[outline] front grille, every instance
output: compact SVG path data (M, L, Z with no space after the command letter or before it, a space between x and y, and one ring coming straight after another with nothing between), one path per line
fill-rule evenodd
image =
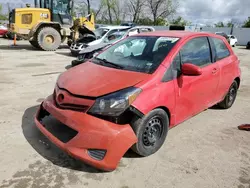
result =
M106 150L92 149L88 149L88 153L90 157L96 160L103 160L106 154Z
M82 112L86 112L88 110L89 106L85 105L72 104L68 103L63 103L59 104L56 99L56 90L54 90L53 94L53 98L55 102L56 107L61 109L68 110L78 111Z
M41 124L53 135L62 142L65 143L69 142L69 141L75 137L78 133L77 131L64 124L58 120L50 114L44 109L41 109L38 119ZM47 116L43 115L46 114Z
M89 47L88 46L88 45L84 43L74 43L71 45L71 49L77 50L81 50L81 49Z
M89 106L82 105L72 104L58 104L56 101L56 106L61 109L73 110L74 111L86 112L89 107Z

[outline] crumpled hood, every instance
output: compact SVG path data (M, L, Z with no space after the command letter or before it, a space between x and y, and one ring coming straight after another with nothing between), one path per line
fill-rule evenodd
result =
M59 87L65 89L71 93L77 95L93 97L97 97L123 89L128 87L133 86L151 76L148 74L135 72L116 69L95 64L91 62L86 62L71 69L61 74L57 82Z

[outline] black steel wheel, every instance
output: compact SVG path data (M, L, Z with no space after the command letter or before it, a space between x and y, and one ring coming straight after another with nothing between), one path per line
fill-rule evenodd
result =
M148 114L142 118L136 118L132 121L131 125L138 139L138 142L132 146L132 150L138 154L142 156L148 156L156 152L160 149L164 142L166 138L168 130L169 124L169 119L167 114L164 110L160 109L155 109Z
M234 81L230 88L229 89L229 90L223 101L218 104L221 108L226 109L230 108L234 103L236 98L238 89L238 85L236 81Z

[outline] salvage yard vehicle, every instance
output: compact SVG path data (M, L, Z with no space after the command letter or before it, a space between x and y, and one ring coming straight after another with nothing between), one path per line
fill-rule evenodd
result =
M148 26L136 26L138 27L134 27L126 31L119 31L114 33L110 35L109 36L107 40L95 45L92 45L88 46L79 52L79 54L77 57L77 59L72 61L71 65L74 66L78 65L89 59L90 59L96 54L97 54L102 51L106 48L119 41L129 36L130 36L144 32L152 32L156 30L152 27Z
M225 38L211 33L206 33L178 31L157 31L131 36L116 43L90 60L61 74L58 79L53 94L47 97L40 106L35 118L36 125L52 142L72 156L99 169L110 171L116 168L121 158L129 148L142 156L148 156L158 151L164 143L169 129L214 105L227 109L231 107L235 101L240 83L241 75L239 65L239 60ZM58 126L67 128L66 137L62 137L62 132L54 132L50 121L45 121L46 118L53 118L53 122L61 122Z
M93 33L81 38L75 42L70 46L71 54L74 56L78 56L80 51L84 50L86 47L96 45L103 43L108 42L111 35L116 32L124 32L130 29L132 27L126 26L104 26L106 27L101 27L95 30Z
M225 38L226 38L227 41L230 45L230 39L228 35L226 33L222 32L217 32L214 34L219 35Z
M0 25L0 36L2 36L6 35L8 31L7 27L6 27L2 25Z
M237 45L238 41L236 37L232 35L228 35L230 41L230 45L234 47Z
M246 46L247 49L250 49L250 41L249 41Z
M17 36L22 38L28 40L33 47L47 51L53 51L59 48L60 44L67 40L69 45L70 44L81 36L90 32L95 29L94 24L94 15L92 14L85 18L78 18L74 19L71 15L73 10L73 0L35 0L35 8L28 7L26 8L17 8L12 10L9 15L9 31L17 34Z

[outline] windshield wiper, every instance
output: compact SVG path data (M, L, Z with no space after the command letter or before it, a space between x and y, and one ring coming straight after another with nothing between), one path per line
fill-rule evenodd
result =
M124 67L120 65L116 64L106 60L107 59L94 58L97 59L99 61L101 61L103 63L108 64L114 67L119 69L123 69Z

